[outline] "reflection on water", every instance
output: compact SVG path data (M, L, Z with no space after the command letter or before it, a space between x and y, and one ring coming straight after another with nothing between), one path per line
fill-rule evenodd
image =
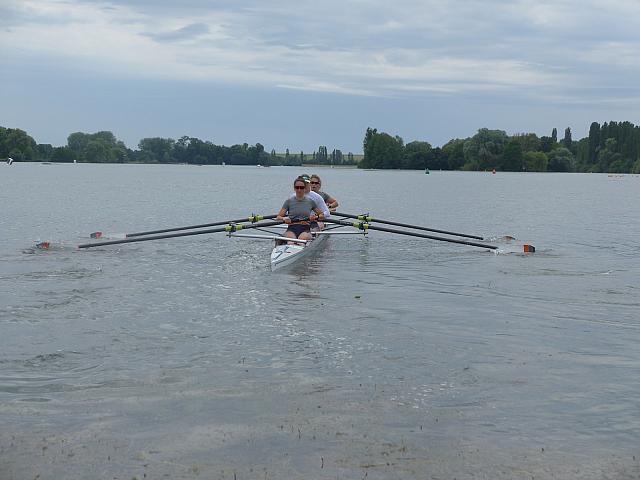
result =
M349 212L365 208L376 216L483 235L504 250L498 254L481 249L373 232L366 236L333 236L315 256L273 274L269 268L269 242L214 235L81 250L73 248L93 231L136 231L248 215L256 204L277 210L288 192L294 169L80 165L48 183L37 166L20 165L9 182L0 176L0 199L8 212L0 220L0 478L157 478L474 478L634 478L638 470L638 397L639 349L638 284L637 245L622 238L637 238L640 231L633 206L634 185L609 182L601 175L499 175L327 170L322 179ZM545 198L525 216L509 198ZM18 200L17 190L34 181L41 185L32 202ZM522 255L504 235L537 245L536 255ZM33 239L50 239L63 247L32 253ZM254 193L246 180L253 176L265 189ZM43 198L58 208L55 215L41 208ZM161 188L169 180L175 189Z

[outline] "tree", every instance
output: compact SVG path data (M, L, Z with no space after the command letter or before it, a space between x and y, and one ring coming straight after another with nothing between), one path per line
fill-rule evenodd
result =
M592 164L596 163L597 159L598 152L600 148L600 125L596 122L592 122L590 126L588 138L588 163Z
M462 168L465 163L464 150L464 145L467 140L457 139L453 139L446 143L442 148L443 161L446 160L448 170L458 170Z
M343 154L341 150L339 149L334 149L332 153L332 165L342 165L343 163Z
M606 139L604 148L599 151L597 165L599 171L604 172L620 173L626 169L621 155L617 151L617 142L615 138ZM626 171L630 171L629 167Z
M78 160L84 161L85 154L86 148L92 135L81 132L76 132L71 134L67 138L67 145L76 155Z
M372 144L372 140L375 135L377 135L377 129L373 129L368 127L366 131L365 136L363 142L363 150L364 156L359 165L360 168L373 168Z
M592 164L588 161L589 138L585 137L574 143L576 144L575 165L575 170L578 172L584 172L593 170Z
M507 134L501 130L490 130L486 128L482 128L470 139L466 141L463 148L465 159L465 168L475 170L479 170L495 168L499 163L504 150L504 147L508 139Z
M428 168L428 161L432 151L432 146L427 142L415 141L407 144L404 148L402 162L401 161L402 168L409 169L424 169Z
M245 154L245 159L244 164L253 165L258 165L264 163L268 163L268 158L264 152L264 146L257 142L254 146L250 146L246 149Z
M37 145L34 139L21 129L6 128L0 127L0 158L5 159L10 157L17 161L30 161L35 160Z
M557 129L554 127L552 131L552 133L551 138L553 143L557 143Z
M519 141L514 139L510 139L505 146L501 160L497 167L504 171L519 171L523 170L523 154L521 145Z
M568 126L565 130L564 138L562 143L565 148L571 151L573 146L571 130Z
M540 138L540 150L545 153L548 153L552 151L557 145L553 138L548 136L543 136L541 137Z
M111 131L101 131L91 134L80 132L76 132L69 135L67 141L67 145L74 153L75 157L78 161L95 162L100 163L123 162L127 161L128 157L127 149L123 142L119 141Z
M531 172L543 172L547 171L548 161L547 155L543 152L539 151L536 152L530 151L523 153L523 161L525 170Z
M38 144L36 148L36 160L47 161L51 161L51 157L53 156L54 151L54 147L50 144Z
M549 161L548 168L549 171L558 172L568 172L572 171L573 158L573 154L569 150L564 147L560 147L550 152L548 156Z
M534 133L522 133L520 134L516 134L511 137L511 140L517 141L520 145L522 152L535 151L541 151L541 142L539 137Z
M91 140L86 146L84 154L86 159L91 162L98 163L109 163L114 160L110 154L110 149L104 143L99 141Z
M393 137L386 133L379 133L375 130L367 129L367 133L365 137L365 155L359 167L364 168L395 169L401 166L403 150L403 141L399 136Z
M143 161L150 163L170 163L174 161L173 157L175 140L168 138L152 137L154 138L145 138L141 139L138 145Z
M51 162L70 163L77 159L75 157L75 152L67 146L63 147L57 147L53 150L51 158Z
M180 163L193 164L197 164L194 153L197 148L195 144L198 140L190 138L189 136L184 135L178 139L173 146L173 150L172 155L176 162Z
M328 160L327 147L325 146L319 146L318 149L315 160L319 164L328 164Z

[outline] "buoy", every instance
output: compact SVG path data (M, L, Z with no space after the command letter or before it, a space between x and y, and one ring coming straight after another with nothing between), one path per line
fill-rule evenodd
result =
M41 242L36 245L36 248L43 249L49 249L50 247L50 242L46 241L42 242Z
M98 239L102 237L102 232L98 231L90 234L90 238L94 239Z
M534 253L536 250L534 246L533 245L525 244L523 246L523 251L526 253Z

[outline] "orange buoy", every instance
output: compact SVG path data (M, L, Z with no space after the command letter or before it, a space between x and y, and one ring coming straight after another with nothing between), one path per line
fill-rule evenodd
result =
M525 244L523 246L523 251L526 253L534 253L536 250L534 246L533 245Z

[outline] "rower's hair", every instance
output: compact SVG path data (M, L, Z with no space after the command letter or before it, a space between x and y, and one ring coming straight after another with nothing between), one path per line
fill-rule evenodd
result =
M297 182L302 182L306 187L306 183L307 183L303 177L302 176L298 176L294 181L293 183L294 187Z
M315 178L316 179L321 183L322 183L321 178L316 174L312 174L310 178L312 181Z

